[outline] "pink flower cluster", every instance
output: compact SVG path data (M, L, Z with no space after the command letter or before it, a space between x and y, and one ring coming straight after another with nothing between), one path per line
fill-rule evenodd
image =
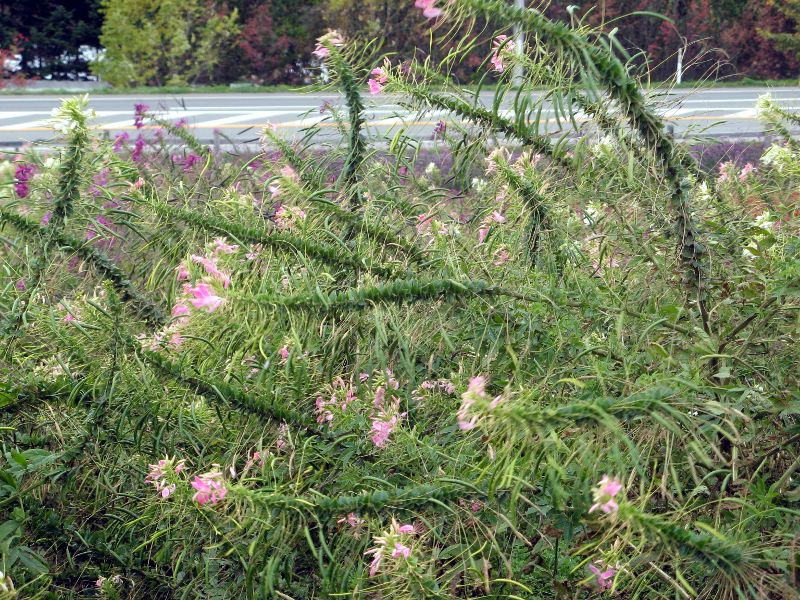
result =
M219 258L216 256L207 256L191 255L190 259L194 262L202 265L207 273L222 283L224 288L227 289L230 281L230 274L220 270L217 265Z
M752 173L756 171L756 167L751 163L747 163L740 172L739 177L739 182L744 182L748 177Z
M385 394L386 389L382 386L378 386L375 391L373 403L374 408L377 409L377 413L373 412L371 416L372 420L371 438L376 447L382 449L386 447L390 442L389 437L394 431L401 420L405 417L407 413L400 413L400 399L393 395L390 403L386 401ZM394 385L394 389L399 388L399 383L391 376L391 372L387 370L388 378L387 385Z
M432 215L427 215L425 212L416 217L418 222L416 228L419 235L430 235L434 234L445 235L447 234L447 227L445 224L434 219Z
M448 395L454 394L456 390L455 386L447 379L440 379L436 381L426 381L422 383L421 387L424 389L433 389L437 387L444 390Z
M618 510L619 506L614 497L622 490L622 486L617 478L611 479L605 475L598 484L593 493L595 504L589 510L590 514L599 508L604 514L609 514Z
M71 312L75 312L80 319L80 313L77 311L67 311L67 315L64 317L63 321L66 322L70 322L75 320L77 318ZM67 309L63 304L59 303L58 305L58 309L61 310L67 310Z
M374 68L371 73L375 79L370 79L368 83L371 95L375 96L381 93L383 85L387 80L387 76L385 70L382 68Z
M350 404L358 399L356 391L352 386L348 386L342 378L338 377L333 381L330 399L326 400L321 396L317 398L316 403L317 422L321 424L333 422L334 417L333 410L345 412Z
M507 161L508 150L503 147L498 147L488 153L486 160L487 165L485 171L487 175L494 172L497 172L497 168L500 163Z
M336 31L329 31L328 33L318 38L315 51L311 53L321 59L330 54L329 44L336 47L341 47L344 43L341 35Z
M495 210L492 214L484 218L478 231L479 243L482 244L485 240L493 223L502 224L507 220L499 211Z
M619 570L609 568L604 571L602 571L590 563L589 568L597 577L597 583L602 588L610 589L613 584L612 578Z
M148 347L152 351L157 351L161 349L165 342L170 349L177 349L184 340L177 331L171 330L173 326L171 327L161 332L157 332L153 334L153 338ZM142 333L136 337L144 343L147 338L146 334Z
M214 312L223 303L224 299L214 294L212 289L207 283L199 283L194 287L184 284L184 292L187 294L192 294L195 298L190 298L189 302L197 308L207 308L209 313ZM177 311L182 312L180 303L173 308L173 315Z
M339 519L337 522L338 525L346 524L350 526L351 531L350 532L357 541L361 538L360 531L365 521L364 519L360 518L354 513L349 513L346 518Z
M306 218L306 212L297 207L289 206L282 206L275 212L275 219L276 225L279 231L289 230L295 228L299 222Z
M470 381L467 391L462 394L462 403L457 413L457 423L460 429L465 431L473 429L480 415L472 413L473 406L477 403L488 399L485 389L486 379L482 376L477 376ZM496 408L503 396L499 395L487 406L490 411Z
M174 482L170 484L171 475L180 473L185 468L185 458L175 462L174 456L172 459L168 455L163 459L159 460L157 464L149 464L150 471L145 479L145 483L153 483L156 489L164 499L168 498L170 494L174 493L176 489L176 485Z
M256 451L252 454L252 458L249 457L249 451L248 454L248 458L245 463L245 470L254 464L258 463L258 466L263 467L264 465L264 460L266 456L270 455L269 451L262 452Z
M495 39L493 44L492 57L490 61L493 65L495 70L499 72L504 72L505 66L504 59L510 58L516 50L516 45L513 41L509 41L508 35L498 35Z
M504 250L500 249L494 252L496 260L492 262L494 265L499 266L503 265L506 261L510 260L510 255Z
M224 484L221 471L213 471L195 477L191 484L194 489L197 490L192 499L196 502L201 505L208 503L215 504L223 499L228 491ZM219 464L214 466L219 468Z
M530 151L524 151L513 164L512 169L519 175L523 176L525 169L529 166L535 166L542 158L542 154L534 154Z
M397 415L392 415L388 421L377 419L373 419L372 428L370 432L373 436L371 438L376 447L382 449L386 447L390 441L389 437L396 427L398 418Z
M416 0L414 6L417 8L422 9L423 16L429 19L437 18L442 15L443 10L434 6L437 0Z
M411 539L407 536L414 535L415 531L414 526L409 524L401 526L393 519L389 530L384 532L382 536L377 536L373 538L376 546L364 553L367 556L372 555L372 561L370 567L369 576L372 577L376 575L387 555L396 560L408 560L411 554L411 547L405 544Z

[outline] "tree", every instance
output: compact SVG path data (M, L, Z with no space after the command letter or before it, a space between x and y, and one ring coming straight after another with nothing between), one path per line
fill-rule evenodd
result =
M216 68L224 54L230 51L239 32L237 9L228 13L224 5L216 6L210 2L204 4L199 0L101 0L104 19L100 40L105 48L105 54L92 63L93 70L115 86L143 85L183 85L200 81L213 82Z
M243 24L238 45L239 53L231 58L238 59L235 64L229 62L230 74L264 84L301 84L307 81L316 38L323 34L326 25L323 18L322 3L318 0L307 0L303 2L292 0L246 0L239 3Z
M758 33L764 38L773 41L777 49L793 55L796 59L800 60L800 32L774 32L769 29L759 28ZM768 0L768 4L776 9L786 17L796 23L800 23L800 0Z
M14 0L10 2L0 2L0 47L9 49L18 35L26 39L26 43L20 46L19 52L22 56L19 74L28 77L63 79L77 79L88 75L89 69L86 50L94 50L100 47L99 38L102 18L98 11L101 0Z

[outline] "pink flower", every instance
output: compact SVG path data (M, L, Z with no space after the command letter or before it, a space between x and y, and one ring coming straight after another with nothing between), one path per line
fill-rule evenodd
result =
M462 403L457 413L457 424L459 428L466 431L473 429L478 419L478 415L471 415L470 410L475 402L486 397L485 390L485 378L482 376L477 376L470 381L467 391L462 396Z
M215 238L214 243L216 246L213 252L217 254L220 253L230 254L237 251L239 247L238 245L232 245L228 244L225 238Z
M398 528L398 532L401 533L414 533L414 529L413 525L407 524L408 525L403 525Z
M359 376L361 383L365 383L369 378L369 374L365 373L360 373Z
M164 486L161 492L161 496L165 499L169 497L170 494L174 493L176 489L176 485L174 484L170 486Z
M423 10L423 16L429 19L435 18L440 16L443 12L441 8L436 8L433 6L436 2L436 0L415 0L415 7Z
M727 180L729 176L729 170L736 165L730 160L729 162L724 162L719 164L718 167L720 174L717 181L721 183Z
M590 514L599 508L604 514L609 514L618 510L619 505L613 498L622 490L622 486L616 477L612 480L608 476L604 476L598 484L597 487L593 492L595 503L588 511Z
M52 216L52 212L48 212L42 217L41 222L41 226L45 226L49 224L49 221Z
M383 556L382 552L384 548L374 548L369 550L364 553L365 555L374 554L372 562L370 566L369 576L372 577L377 573L380 567L382 560Z
M473 378L468 385L467 393L474 394L481 396L485 394L484 390L485 386L485 378L482 376L478 376Z
M330 51L326 44L328 44L339 47L343 45L343 37L336 31L330 31L319 38L316 46L316 50L311 53L321 58L329 55Z
M230 275L220 270L216 265L218 259L215 257L203 257L196 255L191 255L191 260L195 262L203 265L207 273L215 277L223 282L223 286L227 289L230 281Z
M381 84L387 82L387 76L383 68L378 68L372 69L371 73L375 78L376 81Z
M486 219L488 220L492 220L499 224L503 223L507 220L506 219L500 212L496 210Z
M222 479L222 473L216 472L212 472L197 476L190 484L197 490L192 499L202 505L208 502L214 504L223 499L227 493L227 489L224 485Z
M189 314L189 309L186 305L181 302L174 304L171 315L174 317L183 316Z
M64 318L64 322L68 322L76 320L75 319L75 317L71 314L67 314Z
M747 163L740 173L739 178L739 182L744 182L748 176L751 172L755 171L755 166L751 163Z
M401 544L396 542L394 550L392 552L392 558L398 558L401 556L406 559L408 559L410 552L410 548Z
M499 72L503 71L505 67L503 60L514 53L517 45L512 41L507 41L509 36L503 35L499 35L494 39L493 50L493 55L490 61L494 66L495 70Z
M376 80L371 79L368 81L369 89L371 95L376 96L380 94L382 90L382 85Z
M610 589L613 584L613 582L609 580L613 577L617 570L610 568L603 572L602 572L593 565L589 564L589 568L597 577L598 583L602 588L606 588Z
M175 333L168 342L168 345L173 349L175 349L183 343L184 339L184 338L180 337L179 334Z
M373 433L372 440L376 447L382 449L386 447L390 441L389 437L396 427L397 417L395 414L389 421L385 421L377 419L373 419L372 429L370 433Z
M190 273L188 269L183 265L179 265L176 269L176 276L178 280L188 280L190 277Z
M286 178L294 181L298 181L298 176L296 171L290 166L286 166L281 169L282 176Z
M204 283L200 283L195 287L187 287L186 292L194 295L196 298L188 300L197 308L208 307L208 312L214 312L220 305L224 299L213 294L209 285Z
M510 257L508 253L506 251L502 250L501 250L497 256L498 260L497 260L493 263L497 266L501 266L504 262L508 261Z

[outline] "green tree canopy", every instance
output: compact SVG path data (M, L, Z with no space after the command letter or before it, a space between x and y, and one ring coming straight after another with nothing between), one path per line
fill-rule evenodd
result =
M106 51L104 56L92 63L93 71L115 86L144 85L183 85L202 79L213 80L213 72L222 55L231 49L239 32L237 10L227 13L199 0L102 0L101 9L104 19L100 40Z

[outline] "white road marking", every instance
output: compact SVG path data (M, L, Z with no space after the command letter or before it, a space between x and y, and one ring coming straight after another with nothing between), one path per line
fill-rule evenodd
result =
M220 125L237 123L242 121L255 122L263 121L276 116L286 114L286 111L264 111L260 112L245 113L234 116L209 121L202 121L197 123L194 127L201 128L211 128Z
M17 118L34 115L41 114L37 112L0 112L0 119L6 119Z

